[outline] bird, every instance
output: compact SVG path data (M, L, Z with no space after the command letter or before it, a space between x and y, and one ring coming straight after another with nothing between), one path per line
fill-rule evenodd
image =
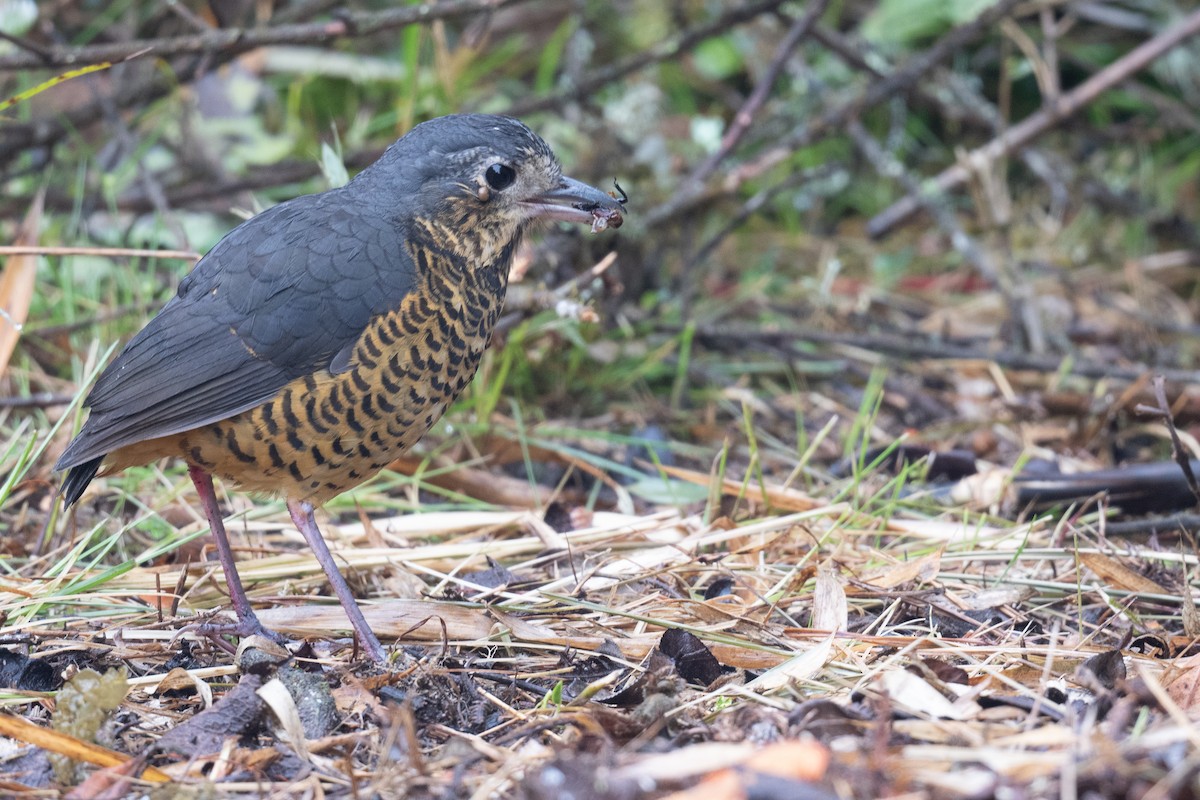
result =
M567 176L547 143L519 120L498 115L456 114L419 123L344 186L291 199L254 216L225 235L182 279L175 294L102 372L84 400L90 414L54 466L65 473L60 493L69 509L94 478L169 457L184 461L211 530L237 622L219 628L220 635L275 635L261 624L242 586L212 479L255 494L284 498L291 518L322 568L350 621L357 644L371 661L385 662L388 654L366 621L319 530L314 513L323 503L369 479L421 439L474 377L502 310L513 255L528 230L542 220L588 223L593 232L621 226L626 200Z

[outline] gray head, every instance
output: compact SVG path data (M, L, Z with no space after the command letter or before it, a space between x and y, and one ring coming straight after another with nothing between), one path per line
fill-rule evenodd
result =
M396 211L449 239L455 249L479 255L479 248L489 252L517 238L536 219L554 219L595 224L597 217L606 217L614 227L620 222L621 204L598 189L563 176L561 166L547 144L524 124L510 117L478 114L450 115L421 123L391 146L379 160L360 174L348 188L395 199Z

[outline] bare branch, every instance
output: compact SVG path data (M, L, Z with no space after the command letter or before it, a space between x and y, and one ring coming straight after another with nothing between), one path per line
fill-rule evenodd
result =
M928 184L926 191L930 193L944 193L967 182L971 174L970 164L985 164L1008 155L1078 112L1111 87L1127 79L1184 41L1200 32L1200 9L1168 28L1096 74L1072 91L1057 98L1043 109L1033 114L984 146L973 151L955 165L945 170ZM871 219L866 230L870 236L877 238L887 235L892 229L903 223L922 208L922 201L911 194Z
M832 109L758 157L747 167L730 172L719 189L712 190L704 186L695 186L683 189L668 202L650 212L645 223L651 227L701 204L715 194L728 194L737 190L742 184L785 160L798 150L842 128L855 115L909 89L926 74L960 48L979 36L998 20L1007 16L1022 0L999 0L970 22L952 30L924 52L912 58L886 78L868 85L854 98Z
M824 12L829 0L817 0L803 15L795 21L778 47L767 69L748 98L735 115L718 148L695 169L684 185L703 183L723 160L734 150L749 129L755 115L764 104L785 64Z
M907 358L994 363L1009 369L1052 373L1065 369L1061 354L1039 355L1012 349L995 350L990 342L982 342L975 346L898 331L874 334L820 330L812 327L744 324L722 321L717 324L696 327L695 334L712 347L737 347L745 351L769 345L778 346L801 357L810 358L811 354L800 347L801 342L846 346L858 350ZM1173 369L1076 359L1069 363L1069 374L1086 378L1131 381L1139 379L1152 369L1172 383L1192 385L1200 378L1200 372L1193 369ZM665 324L656 326L659 331L675 334L683 330L683 325Z
M121 60L141 51L146 55L158 57L228 50L240 52L267 45L329 42L341 38L365 36L411 24L428 22L495 10L521 0L442 0L433 2L375 12L347 12L328 22L277 25L273 27L249 29L220 29L189 35L77 47L51 47L40 53L23 52L0 56L0 70L7 71L25 69L60 67Z
M784 0L762 0L733 8L712 21L692 28L665 42L610 66L602 68L587 76L575 85L549 96L516 103L507 112L517 117L527 113L557 108L568 102L585 98L597 90L623 77L653 64L667 61L691 49L707 38L727 31L730 27L747 22L762 14L773 11L783 4Z

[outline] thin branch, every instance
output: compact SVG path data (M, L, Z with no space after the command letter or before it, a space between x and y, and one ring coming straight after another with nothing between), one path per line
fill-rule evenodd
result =
M1171 405L1166 399L1165 382L1163 375L1156 375L1153 381L1153 388L1156 401L1156 406L1139 405L1136 410L1140 413L1157 416L1162 420L1167 429L1172 446L1172 457L1179 467L1185 481L1192 494L1194 500L1200 501L1200 487L1185 447L1181 440L1173 418Z
M954 249L958 252L991 284L1002 284L1003 280L999 270L991 258L962 227L952 212L933 198L924 198L924 207L933 218ZM916 181L894 157L884 151L859 120L852 120L847 127L847 132L859 152L881 177L896 181L908 191L918 190Z
M991 351L985 346L976 347L895 332L878 334L842 333L798 327L768 327L723 323L719 326L703 326L696 329L696 335L712 346L720 348L736 347L744 351L750 349L753 343L768 343L781 346L802 358L811 358L812 354L798 347L799 341L845 346L873 352L929 359L991 362L1007 368L1052 373L1065 369L1063 357L1058 355L1036 355L1014 350ZM1200 382L1200 371L1192 369L1160 369L1144 365L1127 367L1110 363L1093 362L1077 359L1069 362L1069 374L1090 378L1108 378L1122 380L1136 380L1150 370L1172 382L1191 384ZM683 330L682 326L665 324L658 326L658 330L676 334Z
M189 180L167 190L167 200L170 205L193 207L197 204L215 198L225 201L229 197L240 192L261 190L306 181L320 174L320 165L312 160L289 160L274 164L251 168L246 175L215 182ZM345 155L344 162L347 167L353 169L365 168L378 159L384 151L384 147L370 147ZM152 210L152 202L144 193L120 198L116 203L119 210L140 213Z
M445 0L440 2L370 13L349 12L330 22L283 25L259 29L222 29L200 34L77 48L50 48L45 59L26 53L0 57L0 70L22 68L21 65L48 67L92 62L130 60L148 55L165 56L200 53L220 63L250 49L267 44L323 42L345 37L362 36L405 25L492 11L524 0ZM52 145L73 130L83 129L105 114L106 102L118 109L159 99L195 77L202 60L193 59L193 63L176 69L172 76L156 70L147 78L107 99L102 98L53 119L41 119L26 123L11 123L0 127L0 164L31 147Z
M1054 101L982 147L971 152L931 181L925 191L932 194L945 193L967 182L972 174L972 165L988 164L1011 153L1080 111L1108 89L1147 67L1157 59L1200 31L1200 10L1197 10L1103 69L1072 91L1058 97ZM883 236L918 212L923 207L919 198L909 195L873 218L867 225L868 234L876 239Z
M45 392L31 394L33 395L0 397L0 408L13 409L45 408L66 405L72 402L75 397L75 394L57 394Z
M766 70L743 105L737 111L718 148L696 168L686 181L685 185L702 184L723 160L728 157L741 141L753 122L755 116L766 101L785 64L799 45L808 35L813 26L824 12L829 0L819 0L809 7L805 14L795 21L777 48Z
M114 258L135 257L178 259L196 261L202 256L197 252L181 250L162 250L127 248L68 246L26 246L6 245L0 247L0 256L25 255L59 256L82 255Z
M834 165L828 162L813 168L795 172L783 179L758 191L741 205L737 211L726 216L724 224L697 248L687 262L686 273L697 265L704 263L722 241L743 225L781 193L800 186L826 180L834 171Z
M521 0L441 0L441 1L374 12L349 11L330 21L248 29L218 29L198 34L76 47L48 47L44 53L15 53L0 57L0 71L73 66L123 59L144 50L146 55L161 57L226 50L240 52L268 45L329 42L341 38L365 36L408 25L492 11Z
M577 84L548 96L515 103L507 112L515 116L557 108L569 102L587 98L599 89L645 67L669 60L691 49L712 36L726 32L729 28L752 20L762 14L772 12L783 4L784 0L760 0L731 9L712 21L684 31L675 37L615 64L599 69L580 80Z
M994 135L1001 129L1002 119L998 111L959 80L956 84L954 75L947 75L951 97L937 85L923 81L912 86L916 93L947 116L962 116ZM721 229L702 244L688 261L688 267L704 262L718 244L777 195L797 185L813 182L816 171L811 170L794 173L758 191L755 195L744 202L737 213L729 215ZM853 40L839 31L817 23L811 30L812 37L839 57L849 66L870 76L872 80L885 79L891 73L876 66L884 60L879 53L872 51L866 42ZM1036 152L1027 148L1020 155L1030 170L1050 183L1052 177ZM990 274L989 270L980 270L981 274ZM827 171L828 163L821 168Z
M179 69L169 78L160 71L154 71L149 77L118 89L114 96L96 99L83 106L51 118L44 118L33 121L0 125L0 166L15 159L29 147L50 146L71 132L84 129L105 115L109 107L120 109L136 104L150 104L176 89L180 83L187 83L195 77L197 64L191 64Z
M49 56L49 50L41 45L29 41L21 37L15 36L0 30L0 39L4 40L25 51L35 54L38 58L43 60Z
M859 92L857 96L827 112L774 147L758 156L753 162L727 174L720 188L713 189L706 186L685 188L667 202L647 214L645 225L652 227L702 204L715 195L730 194L746 182L776 166L799 150L841 128L864 109L872 107L908 90L920 79L953 53L981 35L992 25L1009 14L1023 0L999 0L970 22L952 30L924 52L912 58L885 79L873 82Z
M250 167L244 175L222 179L197 180L188 176L166 190L166 201L169 206L196 208L213 199L220 201L216 204L216 210L227 211L229 207L229 198L241 192L254 191L301 183L320 174L320 166L315 161L290 159L273 164ZM123 212L144 213L154 210L152 199L143 193L127 193L116 199L116 208ZM378 159L384 151L384 147L369 147L347 154L344 159L346 166L352 169L364 168ZM78 200L67 192L50 188L47 193L47 207L53 210L70 211ZM0 201L0 215L15 213L16 201L5 203Z
M946 237L952 248L963 256L981 276L998 287L1010 305L1011 315L1024 335L1024 342L1032 352L1041 353L1046 350L1045 336L1038 316L1029 296L1029 286L1001 267L977 241L963 229L954 213L946 206L942 197L922 194L915 178L890 154L885 152L860 122L854 119L847 127L847 132L860 153L882 178L895 180L908 192L922 199L923 207Z

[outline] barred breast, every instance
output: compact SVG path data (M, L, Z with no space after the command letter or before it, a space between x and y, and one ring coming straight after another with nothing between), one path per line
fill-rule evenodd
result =
M398 309L373 318L356 343L347 369L339 372L325 371L295 379L267 403L230 418L184 433L138 443L112 454L106 472L174 454L245 490L303 500L318 505L370 478L422 438L474 377L502 307L513 248L508 248L487 266L455 269L449 254L423 246L411 249L419 274L418 289L405 297Z

